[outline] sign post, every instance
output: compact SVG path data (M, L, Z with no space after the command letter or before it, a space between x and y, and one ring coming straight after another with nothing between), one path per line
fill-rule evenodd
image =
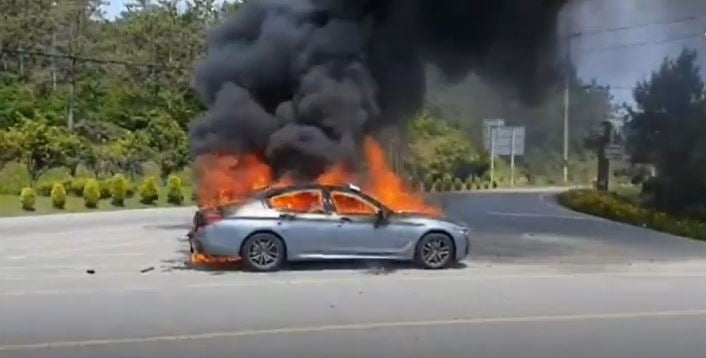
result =
M490 154L490 176L491 184L495 182L496 177L495 170L495 156L510 156L510 185L514 186L515 182L515 157L524 155L525 145L525 128L521 126L517 127L509 126L505 125L504 120L497 119L495 120L486 120L484 123L484 145L486 152Z
M516 135L516 127L512 127L511 134L511 160L510 164L511 166L510 181L510 185L514 187L515 179L515 157Z
M494 182L495 178L494 172L495 170L495 152L496 132L496 128L494 127L490 127L490 175L491 187Z

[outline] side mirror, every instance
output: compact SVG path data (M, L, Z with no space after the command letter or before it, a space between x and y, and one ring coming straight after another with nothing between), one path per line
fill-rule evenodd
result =
M377 225L379 225L384 224L387 220L389 215L388 214L386 211L381 209L376 212L376 221Z

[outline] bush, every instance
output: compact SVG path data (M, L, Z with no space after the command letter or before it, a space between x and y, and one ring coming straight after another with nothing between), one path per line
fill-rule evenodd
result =
M72 180L70 186L69 190L70 194L71 194L77 197L81 197L83 196L84 188L89 178L80 177Z
M453 181L451 177L447 175L442 179L442 191L449 191L453 190Z
M458 177L454 179L454 188L456 191L460 191L464 190L464 185L463 181L459 178Z
M101 199L106 199L111 198L111 179L103 179L105 180L100 180L98 181Z
M128 190L130 185L128 181L124 176L120 174L116 174L110 181L110 195L112 198L112 204L116 206L124 206L124 201L128 194Z
M143 182L139 189L140 194L141 202L146 205L154 205L159 198L159 189L156 177L152 176L148 176Z
M612 193L605 193L594 190L572 190L559 195L558 199L559 203L574 210L637 226L646 227L680 236L689 237L706 241L706 223L691 219L683 219L672 217L667 214L650 209L637 206L628 200Z
M83 191L83 195L84 201L85 206L90 209L94 209L97 208L99 201L101 197L100 188L98 181L94 179L89 179L85 184Z
M176 205L181 205L184 200L184 195L182 187L182 181L180 177L175 175L170 175L167 182L167 199L169 203Z
M471 176L470 176L466 179L465 184L466 190L470 190L469 191L474 189L474 183L475 185L474 178Z
M57 209L64 209L66 202L67 191L62 183L55 183L52 189L50 194L52 202L52 206Z
M21 190L20 199L23 210L28 211L34 211L35 209L36 195L35 190L29 187L26 187Z

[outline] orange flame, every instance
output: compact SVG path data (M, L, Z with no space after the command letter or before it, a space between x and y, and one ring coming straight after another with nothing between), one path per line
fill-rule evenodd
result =
M441 214L441 210L425 204L424 199L421 193L416 193L408 189L406 183L390 167L381 146L371 137L367 137L364 142L364 150L368 165L366 192L384 204L393 211L402 212L413 212L422 213L430 215L437 215Z
M196 173L199 179L199 187L198 192L199 206L203 208L211 208L238 203L250 196L256 190L270 185L272 181L272 175L271 168L258 156L251 154L246 154L241 156L213 154L199 157L196 161Z
M240 262L242 260L238 257L214 256L208 255L201 253L192 253L190 259L190 264L201 265L206 265L211 266L215 265L220 266L227 266L234 265Z
M295 181L288 176L275 180L270 166L260 157L254 154L236 155L225 155L214 154L198 157L195 164L199 185L198 195L200 208L211 208L235 204L243 201L259 189L269 186L276 187L292 185ZM411 191L403 180L391 169L379 144L373 138L369 137L364 140L364 152L368 166L363 182L364 191L381 202L395 212L414 212L435 215L441 214L440 210L425 204L422 194ZM324 185L343 185L356 181L353 174L340 162L330 168L316 179L316 183Z

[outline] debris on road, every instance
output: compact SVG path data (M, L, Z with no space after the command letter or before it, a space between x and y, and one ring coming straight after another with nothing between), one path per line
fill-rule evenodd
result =
M86 270L86 273L91 275L95 274L95 270L91 269L87 269L89 270Z
M151 267L143 268L145 269L140 270L140 273L147 273L154 270L155 269L152 265Z

